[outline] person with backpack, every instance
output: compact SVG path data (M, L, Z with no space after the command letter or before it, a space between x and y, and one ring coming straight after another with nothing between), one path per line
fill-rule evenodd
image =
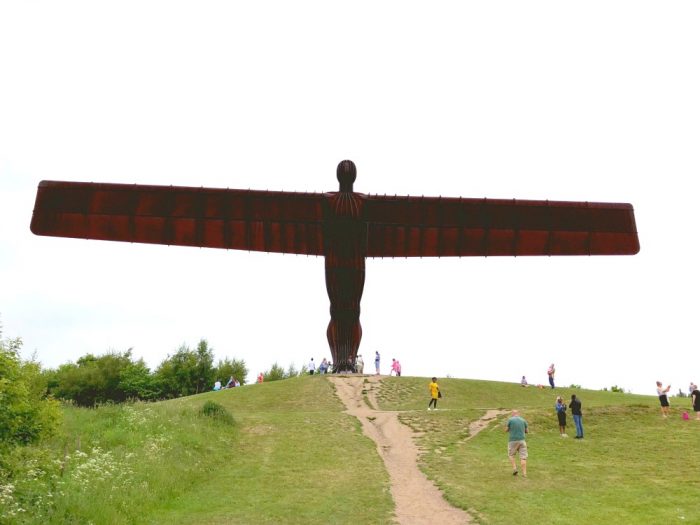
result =
M436 411L437 407L437 402L440 397L442 397L439 387L437 383L437 378L433 377L431 382L429 385L429 389L431 396L428 407L428 411L430 411L432 406Z

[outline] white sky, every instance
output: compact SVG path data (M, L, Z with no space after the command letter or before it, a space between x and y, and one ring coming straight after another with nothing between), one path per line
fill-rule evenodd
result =
M557 383L595 388L614 385L653 395L655 379L683 388L700 379L697 312L698 285L697 196L693 183L700 167L700 10L698 2L426 1L184 1L9 1L0 3L0 313L4 337L23 337L25 358L33 352L46 367L55 367L86 354L129 349L154 368L184 342L192 347L206 337L218 357L244 358L253 376L276 361L284 367L330 356L325 334L329 317L322 258L37 237L28 230L37 186L42 179L307 191L337 191L336 164L347 157L358 165L357 192L416 195L629 202L635 207L642 252L632 257L368 260L361 319L364 334L360 351L368 365L378 348L385 373L393 356L401 360L405 375L475 378L546 383L547 364L557 363Z

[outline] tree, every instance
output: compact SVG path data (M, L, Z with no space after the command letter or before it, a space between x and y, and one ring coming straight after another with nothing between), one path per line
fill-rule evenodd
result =
M213 349L210 349L206 340L202 339L197 345L196 354L196 380L195 393L199 393L209 389L215 380L213 365Z
M120 371L120 388L124 393L126 399L149 400L154 400L158 398L160 393L153 374L152 375L142 358L139 361L131 363Z
M40 364L33 360L23 361L18 354L23 342L20 338L5 340L1 338L2 333L0 330L0 445L28 444L49 436L54 432L60 422L61 412L57 402L47 396L47 387L46 378L42 375Z
M201 340L194 351L187 346L183 344L173 356L165 359L156 371L156 380L162 397L171 398L195 394L207 390L214 383L213 350L209 348L206 340Z
M278 363L274 363L271 368L267 371L263 373L264 379L265 382L286 379L287 377L284 369Z
M288 368L286 374L287 378L296 377L300 375L300 373L296 368L294 364L295 363L291 363Z
M245 384L248 370L244 360L226 358L223 360L219 360L214 372L214 377L221 380L224 384L231 377L237 379L241 385Z
M93 406L107 402L123 402L130 396L124 389L122 378L123 372L133 366L131 348L124 353L112 352L99 356L88 354L78 359L76 364L70 364L61 365L54 375L56 385L52 391L59 398L72 400L80 406Z

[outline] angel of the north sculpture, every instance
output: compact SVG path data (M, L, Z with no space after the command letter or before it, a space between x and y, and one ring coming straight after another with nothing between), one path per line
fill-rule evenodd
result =
M633 209L630 204L506 199L382 196L353 192L357 169L352 161L344 160L337 166L338 192L310 193L52 181L42 181L38 188L31 229L37 235L312 255L325 257L326 286L330 302L330 321L326 331L335 372L352 370L361 340L360 303L364 285L366 257L536 256L587 255L633 255L640 250Z

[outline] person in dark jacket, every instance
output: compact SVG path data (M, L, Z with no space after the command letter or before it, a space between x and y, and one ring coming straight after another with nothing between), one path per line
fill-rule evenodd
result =
M576 429L576 439L581 439L584 437L583 434L581 404L580 400L578 400L575 394L571 394L571 401L569 405L574 421Z

